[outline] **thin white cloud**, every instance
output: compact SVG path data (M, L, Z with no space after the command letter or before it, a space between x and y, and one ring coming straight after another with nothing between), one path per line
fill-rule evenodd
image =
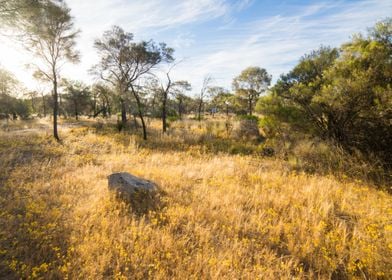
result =
M174 78L190 80L197 92L204 75L211 74L219 84L230 88L232 78L247 66L254 65L264 67L276 78L282 73L288 71L302 55L322 45L338 46L343 42L348 40L351 34L365 31L377 21L392 14L392 2L388 0L340 1L325 1L303 6L285 5L281 3L282 10L270 16L249 21L235 17L237 13L257 4L255 0L122 0L66 0L72 10L76 25L82 32L77 45L82 54L82 63L77 66L67 66L63 73L74 79L92 81L87 71L97 60L96 52L93 47L93 41L112 25L117 24L136 35L136 39L148 39L157 37L175 48L179 60L186 58L173 71ZM10 45L1 45L0 50L0 61L25 81L29 80L23 66L29 59ZM214 21L213 30L206 29L204 35L193 28Z
M165 28L177 27L181 25L208 20L221 17L229 13L232 8L226 0L190 0L186 1L172 0L134 0L130 1L124 0L117 0L113 1L103 0L87 0L83 1L77 0L68 0L67 3L70 6L77 21L84 29L86 28L90 34L93 33L101 32L114 24L118 24L130 31L136 33L154 28L160 29Z
M367 27L373 26L375 22L382 19L391 14L392 8L392 1L365 1L353 3L346 3L341 1L333 3L319 3L305 7L299 7L302 11L293 15L281 14L231 27L229 34L216 39L213 43L208 45L208 49L199 49L200 55L186 64L177 72L179 78L192 80L196 85L200 85L203 75L212 74L220 84L230 88L232 78L247 66L255 65L266 68L272 74L275 80L283 73L289 71L301 56L322 45L338 46L349 39L352 34L366 31ZM241 34L236 36L231 34Z
M113 25L120 25L126 30L135 34L137 39L149 39L161 31L180 28L191 24L204 22L222 17L228 17L231 12L245 7L249 0L238 0L235 5L230 4L227 0L151 0L147 1L143 0L117 0L113 1L103 0L68 0L67 2L71 9L76 21L76 25L82 29L79 47L83 56L82 63L77 67L69 67L67 73L79 73L79 79L92 79L88 75L86 70L97 62L98 57L93 47L93 41L102 35L103 31L107 30ZM180 31L170 45L177 49L182 48L188 48L192 46L194 42L192 33L185 31Z

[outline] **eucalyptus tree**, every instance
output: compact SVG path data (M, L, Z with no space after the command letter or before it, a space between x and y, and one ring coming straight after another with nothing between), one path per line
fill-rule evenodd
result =
M158 91L160 93L161 105L161 109L162 129L163 133L166 133L167 129L167 103L170 91L172 90L173 82L171 77L170 74L171 71L175 65L174 63L165 74L165 83L161 80Z
M173 89L173 94L177 102L178 111L178 115L181 120L183 114L185 110L185 106L186 100L191 99L185 93L190 91L192 88L191 84L187 81L185 80L182 80L174 82Z
M213 107L225 112L227 117L229 114L229 109L232 105L234 97L228 90L222 87L211 87L209 90L211 97L211 103Z
M182 117L182 113L184 109L184 101L186 97L183 92L191 90L191 84L187 81L172 81L170 74L169 70L166 74L166 82L161 81L161 83L158 82L154 83L158 86L154 91L158 93L161 104L161 108L162 130L164 134L167 130L167 120L168 104L170 96L174 97L178 103L178 114L181 119Z
M167 130L167 106L169 95L176 95L176 93L189 89L190 91L190 84L186 81L173 81L170 74L173 69L178 63L175 63L170 66L168 70L165 74L165 81L161 80L158 91L160 94L161 103L161 107L162 129L164 134ZM181 112L178 113L181 114ZM180 106L183 104L179 105Z
M140 87L141 79L152 72L160 63L173 61L172 55L174 50L168 47L163 43L156 44L153 40L148 41L134 42L134 35L115 25L112 29L105 31L102 38L95 41L95 46L100 56L100 63L94 67L94 72L100 75L101 78L113 85L116 89L121 103L122 110L122 125L126 125L126 107L125 103L126 97L130 94L134 97L137 106L138 114L142 124L143 134L143 138L147 140L147 133L146 126L143 115L143 107Z
M258 98L262 93L266 91L271 82L271 77L268 73L264 68L256 67L248 67L241 72L239 76L235 77L233 81L233 88L237 96L241 99L246 100L247 104L247 110L249 115L252 115L255 104Z
M14 106L16 98L12 95L15 95L17 89L19 84L19 82L14 76L12 73L5 69L0 68L0 115L8 120L9 116L9 115L13 114L14 110Z
M12 73L5 69L1 68L0 69L0 94L9 95L11 95L16 92L15 91L17 88L19 84L19 82Z
M111 115L111 105L112 101L113 91L110 87L102 83L97 83L92 86L92 100L93 116L94 118L101 114L101 112L104 117L107 117Z
M33 113L37 113L38 112L37 107L37 103L36 105L37 98L39 94L38 92L33 90L34 91L27 91L25 94L26 97L30 99L31 103L31 108Z
M130 81L130 70L128 69L127 60L130 56L130 51L133 44L133 34L126 32L121 28L117 26L113 26L110 30L104 32L102 38L95 41L94 46L97 50L100 56L100 62L92 68L93 73L97 74L103 80L109 83L113 87L114 87L121 106L121 113L122 127L125 127L127 121L126 108L126 97L128 93L128 84Z
M0 0L0 22L9 28L10 27L23 28L23 26L19 24L25 20L34 17L39 9L43 6L45 2L50 0Z
M24 21L24 28L25 32L24 39L25 48L34 55L38 61L30 65L35 69L34 77L52 83L53 109L53 135L56 140L60 140L57 127L57 120L59 107L58 102L58 86L61 67L67 62L72 62L74 63L79 61L79 53L75 50L76 44L76 39L79 31L75 30L72 15L71 17L70 10L64 2L60 1L43 1L37 10L35 16Z
M204 77L202 86L199 93L196 97L197 103L197 117L198 121L201 121L201 116L205 100L206 99L209 92L208 91L209 88L212 82L212 77L209 75L208 75Z
M67 111L71 111L74 115L76 120L78 120L80 115L84 112L86 112L89 107L91 98L91 92L89 87L82 82L78 81L72 81L63 79L62 82L63 87L65 92L64 97L67 102L66 107Z

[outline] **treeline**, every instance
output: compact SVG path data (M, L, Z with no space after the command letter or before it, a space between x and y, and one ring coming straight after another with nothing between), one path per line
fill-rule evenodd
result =
M172 120L181 119L185 116L199 120L203 119L204 115L209 115L213 117L218 113L225 115L245 115L253 111L258 95L248 95L243 92L232 93L223 87L208 85L197 94L192 93L191 83L183 80L171 82L170 89L165 91L157 79L149 79L143 87L139 86L138 91L143 116L153 118L163 118L163 110L165 110L166 117ZM138 117L137 103L131 95L120 97L115 87L107 83L100 82L89 85L81 81L63 79L59 81L58 94L58 115L65 118L74 118L78 120L80 116L92 118L100 117L107 118L117 115L121 125L122 109L124 109L126 126L130 118ZM13 74L4 69L0 69L0 108L1 118L18 119L40 118L52 115L53 105L53 95L46 89L34 91L25 89ZM244 73L248 73L254 70L259 72L259 68L254 67L245 69ZM205 79L211 82L210 78ZM127 127L118 127L122 129Z
M82 115L107 117L118 113L118 130L127 129L130 115L140 120L144 140L148 138L145 117L160 117L162 121L162 131L167 132L167 118L192 114L200 121L205 112L253 116L255 110L261 117L260 124L268 137L281 135L284 128L332 141L350 152L359 151L370 156L376 156L391 168L392 148L392 38L392 19L387 19L378 23L365 35L356 35L347 43L338 48L322 47L301 58L299 62L289 73L282 75L274 86L270 87L271 77L265 69L260 67L248 67L233 79L232 91L215 85L211 76L204 77L200 91L191 93L192 87L188 81L174 81L171 75L178 63L175 58L174 49L163 43L157 43L152 40L135 42L133 34L115 26L103 33L102 37L95 41L94 46L100 59L91 69L91 74L100 80L96 85L86 85L79 81L59 80L60 65L69 62L78 63L79 55L76 49L76 39L79 33L74 28L70 10L63 1L37 0L21 0L10 3L6 1L0 4L0 15L5 23L24 35L23 45L42 63L34 66L36 78L51 84L51 94L29 92L29 102L13 98L11 92L15 78L2 78L0 106L1 114L25 117L32 113L46 116L48 108L52 109L54 137L59 140L57 129L57 115L78 117Z
M88 87L77 81L62 81L59 77L62 64L69 62L76 64L79 60L79 54L76 48L76 41L79 31L75 30L69 8L64 1L38 0L19 0L14 2L0 2L0 16L3 23L21 34L23 46L40 62L29 66L35 70L34 77L51 85L50 99L43 97L40 102L44 116L48 107L52 109L53 123L53 136L60 141L57 128L57 118L59 114L77 116L89 113L94 116L101 114L106 116L120 111L121 120L118 125L120 130L126 128L129 114L136 116L140 119L143 132L143 138L147 139L145 116L161 116L163 133L167 128L167 118L173 116L181 117L193 111L200 121L204 111L209 109L213 114L219 110L245 112L252 114L257 96L267 89L271 78L264 69L252 67L243 72L235 81L235 87L238 92L238 98L221 87L212 86L212 77L205 77L201 90L192 99L187 93L192 88L188 81L172 81L171 72L179 62L175 61L174 50L163 43L156 43L152 40L135 42L133 34L125 31L120 27L116 26L104 32L102 37L96 40L94 45L101 60L91 69L91 73L101 80L100 84ZM36 104L32 95L30 105Z

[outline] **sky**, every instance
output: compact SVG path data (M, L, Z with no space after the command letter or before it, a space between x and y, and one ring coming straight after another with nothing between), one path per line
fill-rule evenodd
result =
M282 73L287 73L299 60L301 56L323 45L336 47L349 40L352 35L359 32L366 33L367 28L372 26L378 21L392 15L392 0L357 0L317 1L295 0L280 1L276 0L82 0L65 0L70 8L75 21L75 27L81 30L77 47L81 53L81 62L76 65L66 64L62 70L61 77L93 83L96 79L87 72L98 60L98 56L93 46L93 42L114 25L119 25L126 31L135 34L135 41L152 39L157 42L164 42L175 49L176 60L181 62L171 71L174 80L189 80L195 93L200 89L203 79L207 75L212 76L214 85L221 86L231 89L231 80L248 66L258 66L266 69L273 77L274 83ZM15 42L5 38L0 38L0 64L12 72L30 89L38 89L43 87L32 78L32 73L24 66L32 60L29 54ZM166 70L164 65L159 71Z

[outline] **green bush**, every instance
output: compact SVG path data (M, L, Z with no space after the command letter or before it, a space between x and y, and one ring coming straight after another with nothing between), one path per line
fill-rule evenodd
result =
M179 116L175 115L172 115L167 117L167 122L170 123L180 120Z
M358 150L370 158L375 155L384 162L385 168L392 168L392 109L392 60L392 18L376 24L366 37L361 35L354 36L352 40L338 49L323 47L304 56L293 70L280 78L272 89L269 95L260 99L256 108L258 112L268 117L262 124L268 128L277 128L275 121L290 124L292 130L296 130L334 142L351 154Z
M259 121L259 118L257 116L251 115L239 115L235 118L240 121L241 120L249 120L257 122Z

